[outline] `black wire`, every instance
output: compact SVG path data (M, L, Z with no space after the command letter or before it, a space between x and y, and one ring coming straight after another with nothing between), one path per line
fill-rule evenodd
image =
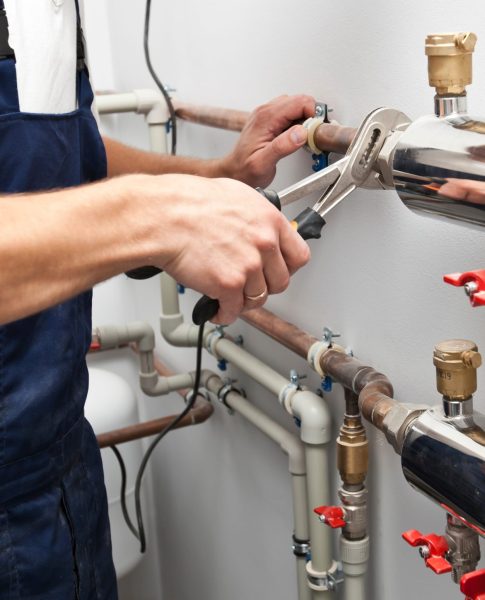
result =
M201 368L203 344L204 323L199 326L197 345L196 369L194 385L191 397L184 410L169 423L157 436L151 443L143 457L137 475L135 485L135 507L137 523L137 527L134 526L130 518L126 503L126 468L122 457L116 446L111 446L120 465L122 481L121 484L121 505L124 518L129 528L133 534L140 542L140 552L144 553L146 549L146 538L144 526L141 499L141 489L142 479L151 455L159 443L187 414L193 407L199 391L201 375Z
M128 527L135 537L139 540L139 534L137 530L133 524L129 515L126 503L126 486L127 480L126 469L123 457L116 446L109 446L114 453L118 461L121 473L121 489L120 493L121 501L121 506L124 519Z
M171 154L176 155L177 137L177 127L175 110L171 99L165 87L158 77L151 62L149 47L149 35L151 6L151 0L147 0L146 5L144 29L144 51L146 63L149 71L158 88L164 97L170 114L172 129L171 131L172 135L172 145Z

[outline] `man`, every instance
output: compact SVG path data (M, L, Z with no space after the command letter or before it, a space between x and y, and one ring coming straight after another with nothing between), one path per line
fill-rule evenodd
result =
M117 274L145 265L157 265L185 284L220 301L216 322L232 322L242 310L263 304L268 294L285 290L291 274L309 260L309 249L283 216L248 185L267 185L274 176L276 161L305 144L305 130L291 122L313 115L315 101L307 96L279 98L254 112L231 155L215 162L155 155L134 150L110 140L102 142L91 112L92 94L86 70L76 53L77 8L74 0L5 0L12 52L4 48L0 68L0 206L0 566L0 599L116 599L116 581L112 563L106 503L99 453L93 432L82 416L88 381L85 359L91 336L90 310L92 285Z

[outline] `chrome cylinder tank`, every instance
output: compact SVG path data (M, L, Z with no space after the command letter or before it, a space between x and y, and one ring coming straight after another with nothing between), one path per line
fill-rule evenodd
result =
M457 102L458 112L452 112L447 116L425 116L412 123L402 134L396 146L392 160L394 185L404 204L414 211L445 217L485 227L485 120L475 119L461 111L461 104ZM445 113L453 110L453 105L440 107Z
M455 417L447 417L440 406L426 411L411 423L407 431L401 454L403 471L406 478L411 485L435 501L446 511L464 520L481 535L485 537L485 416L472 412Z

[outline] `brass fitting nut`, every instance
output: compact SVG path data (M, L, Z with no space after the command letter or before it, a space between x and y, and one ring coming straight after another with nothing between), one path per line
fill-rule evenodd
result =
M477 382L476 369L481 366L482 361L481 356L475 343L468 340L453 339L442 342L435 346L434 351L433 363L436 367L437 385L438 391L445 397L452 400L465 400L471 396L477 389Z
M344 439L342 435L337 438L337 464L341 479L347 485L358 485L363 483L367 477L369 459L368 442L365 438L362 440L349 441Z
M439 96L464 94L466 86L472 83L472 55L477 39L476 33L468 32L460 32L428 35L426 39L425 50L428 60L429 85L436 88L436 92Z

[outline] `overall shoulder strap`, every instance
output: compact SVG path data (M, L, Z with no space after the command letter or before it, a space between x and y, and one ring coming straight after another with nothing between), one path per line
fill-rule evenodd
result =
M85 50L85 45L84 36L82 28L80 7L79 0L75 0L77 16L77 70L83 70L85 66L85 61L86 57ZM3 0L0 0L0 3L3 3Z
M8 28L8 22L4 5L4 1L0 0L0 59L10 58L14 58L14 51L10 46L8 42L9 33Z

